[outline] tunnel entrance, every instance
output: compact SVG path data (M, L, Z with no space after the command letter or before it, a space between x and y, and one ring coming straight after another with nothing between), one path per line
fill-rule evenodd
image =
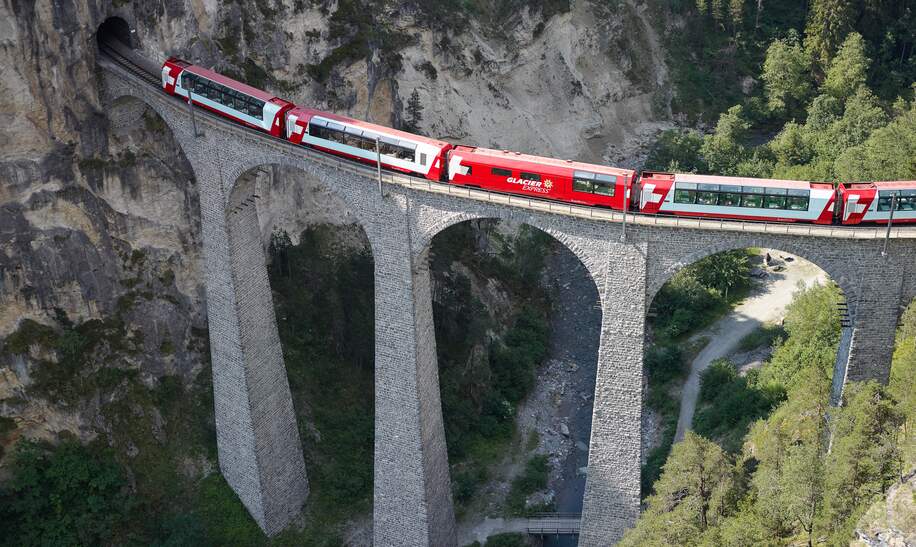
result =
M133 39L134 34L130 26L123 18L117 17L109 17L100 25L96 34L97 43L100 47L106 44L110 44L114 41L132 49L136 48L134 37Z

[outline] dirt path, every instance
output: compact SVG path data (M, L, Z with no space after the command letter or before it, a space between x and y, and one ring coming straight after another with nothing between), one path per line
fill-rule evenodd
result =
M696 334L693 338L706 337L710 340L693 361L688 378L683 388L675 442L682 440L687 430L691 429L692 422L699 391L701 373L715 360L729 355L735 351L741 339L765 323L779 321L784 317L785 311L800 283L811 284L826 281L826 274L815 265L803 259L779 251L769 250L775 264L786 266L782 272L775 272L769 269L769 275L758 283L752 294L727 315L702 332ZM790 257L792 261L783 261L780 257Z

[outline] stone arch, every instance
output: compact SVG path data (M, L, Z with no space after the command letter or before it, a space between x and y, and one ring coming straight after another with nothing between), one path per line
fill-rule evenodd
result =
M429 248L435 236L453 226L471 220L482 220L487 219L492 220L513 221L528 225L549 235L568 249L585 267L593 281L597 284L594 273L590 266L589 255L579 245L576 240L565 232L546 222L542 222L531 217L519 218L502 208L493 208L493 210L486 213L474 212L460 212L443 215L441 219L431 224L429 228L422 232L417 242L415 252L422 253Z
M260 167L273 165L297 170L318 181L319 185L344 204L347 212L353 214L358 224L371 240L368 212L360 198L368 189L359 188L360 183L368 186L373 183L370 179L347 172L338 171L330 167L293 156L270 152L271 153L252 155L232 164L222 175L227 183L226 199L227 213L231 210L233 196L238 195L244 176ZM340 184L327 183L333 181Z
M603 292L594 270L594 253L588 255L574 236L549 223L550 217L543 218L527 216L523 217L502 213L498 208L489 214L464 212L452 213L433 224L428 232L428 237L416 256L418 261L424 261L432 246L435 236L461 224L474 220L507 221L526 226L547 235L565 250L566 261L578 262L577 271L569 277L576 277L580 284L580 292L569 293L571 299L580 303L583 293L594 299L588 314L567 310L566 315L560 310L558 317L568 320L578 317L580 328L583 324L589 327L578 329L588 343L576 344L578 350L584 350L585 356L563 352L562 361L578 363L577 371L581 369L590 376L577 387L588 390L590 397L583 407L576 405L567 413L561 415L571 430L570 438L576 439L589 447L583 454L578 448L566 455L576 461L575 469L585 466L592 447L590 443L592 433L591 424L587 427L578 421L577 414L581 411L587 412L589 425L594 408L598 371L601 366L600 346L602 341L601 333L605 310L602 304ZM577 475L570 483L579 480L584 484L565 493L570 501L585 504L585 477ZM562 373L572 376L572 372L566 371ZM574 511L581 511L581 505ZM567 291L569 287L559 290ZM585 315L588 319L580 319Z
M804 258L817 266L829 276L830 280L838 285L845 299L853 302L858 295L858 288L856 283L849 278L846 271L838 268L828 260L812 249L802 247L789 240L773 240L765 238L754 238L750 239L738 238L734 239L726 238L714 244L702 247L680 258L664 270L661 275L649 280L646 292L646 306L647 310L662 286L674 276L680 270L706 257L722 252L753 247L769 248L782 250ZM852 305L849 311L851 319L854 312Z
M139 44L136 38L136 32L124 18L117 16L112 16L105 19L98 27L96 34L97 45L101 46L112 41L116 41L131 49L139 49Z
M105 98L110 110L108 114L114 123L129 122L134 115L139 116L143 109L138 108L138 103L152 110L165 124L177 143L184 157L190 159L190 155L186 144L181 137L183 133L177 125L171 111L163 105L161 101L152 100L143 92L137 93L128 82L124 82L115 77L107 79L105 89ZM123 118L119 118L117 114L118 109L130 111Z

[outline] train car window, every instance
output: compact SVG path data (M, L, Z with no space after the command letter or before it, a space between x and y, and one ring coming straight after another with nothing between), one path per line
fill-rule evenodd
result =
M419 161L420 165L425 166L427 161L427 154L425 153L420 153L419 156Z
M497 168L493 167L495 168L491 168L491 174L497 176L501 176L508 177L512 175L512 171L507 169Z
M522 172L521 171L520 176L521 178L534 181L539 181L541 180L541 176L539 174Z
M742 207L759 208L763 208L763 200L764 196L761 194L750 194L746 193L742 195L741 205ZM747 189L745 187L745 192Z
M740 206L741 198L741 194L732 192L723 192L719 194L718 205L723 206L737 207Z
M687 189L676 188L674 198L675 203L688 204L693 204L696 200L696 196L697 192L695 190Z
M722 206L736 207L740 206L741 194L741 187L734 185L720 185L717 205Z
M765 192L763 192L767 195L785 195L788 193L788 189L784 188L765 188Z
M786 208L786 196L772 195L766 195L764 201L765 208L772 209L782 209Z
M380 142L380 153L392 156L396 156L398 147L398 141L389 137L381 136L379 140Z
M703 191L701 190L697 192L697 203L703 205L716 205L717 203L718 192L712 191ZM699 185L702 187L703 185Z
M617 180L617 177L613 175L597 174L595 178L597 181L602 182L608 184L616 184Z
M595 194L603 195L608 196L615 196L615 185L603 182L596 181L594 191Z
M810 190L794 189L788 189L787 208L790 210L808 210L810 198Z
M907 211L916 211L916 191L912 190L905 190L900 192L898 196L897 207L898 210Z
M809 197L789 196L787 199L787 208L790 210L808 210L809 204Z
M721 187L717 184L697 184L698 190L705 191L718 192L720 188Z
M597 174L595 178L595 184L594 193L609 196L614 196L616 188L616 176L611 175Z
M896 192L890 191L880 191L878 199L878 211L891 211L891 204L893 200L893 194Z
M397 156L400 159L413 162L415 159L416 149L416 145L407 141L399 140L398 143L399 148Z
M592 193L594 192L594 183L595 175L588 172L578 171L574 171L573 178L573 190L581 192Z

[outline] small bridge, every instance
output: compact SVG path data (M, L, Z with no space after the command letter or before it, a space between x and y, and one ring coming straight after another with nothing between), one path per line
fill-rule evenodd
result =
M466 544L476 541L482 544L486 542L487 538L500 534L511 533L520 533L539 536L579 535L580 531L581 513L538 513L526 518L487 518L462 538L459 544Z
M580 528L581 514L577 513L540 513L523 520L527 520L526 530L527 534L544 536L549 535L578 535Z

